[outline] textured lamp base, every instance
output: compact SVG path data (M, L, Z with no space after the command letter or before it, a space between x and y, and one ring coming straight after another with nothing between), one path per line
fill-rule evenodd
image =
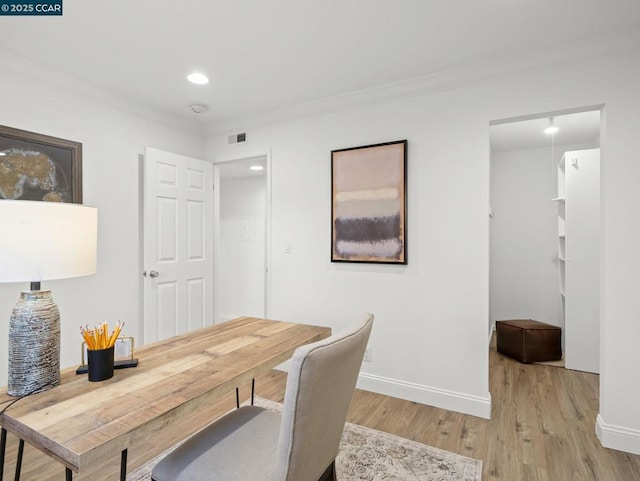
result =
M60 383L60 319L59 310L52 297L50 289L37 291L23 291L17 304L14 308L10 319L9 332L8 394L12 396L21 396L48 389Z

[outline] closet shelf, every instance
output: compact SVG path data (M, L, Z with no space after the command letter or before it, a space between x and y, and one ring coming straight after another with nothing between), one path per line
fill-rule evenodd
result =
M564 202L566 201L565 197L555 197L557 198L552 198L551 201Z

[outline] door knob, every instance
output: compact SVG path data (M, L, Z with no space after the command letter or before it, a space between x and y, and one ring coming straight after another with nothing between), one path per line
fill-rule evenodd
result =
M153 270L151 270L149 274L149 275L151 278L155 278L159 276L159 273L157 271Z

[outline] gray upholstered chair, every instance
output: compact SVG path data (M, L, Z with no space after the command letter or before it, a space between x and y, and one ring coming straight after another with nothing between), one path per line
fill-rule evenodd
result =
M287 381L282 415L256 406L245 406L231 412L196 434L158 463L152 473L152 480L157 481L311 481L336 479L335 461L349 406L372 326L373 315L366 313L356 327L326 339L298 348L294 353Z

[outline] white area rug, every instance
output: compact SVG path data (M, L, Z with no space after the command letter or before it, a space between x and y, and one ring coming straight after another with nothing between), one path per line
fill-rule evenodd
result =
M347 422L342 438L336 464L338 481L481 481L482 461L438 449L390 434L353 424ZM126 481L150 481L153 467L169 450L128 475ZM256 397L255 404L277 412L281 411L281 404Z

